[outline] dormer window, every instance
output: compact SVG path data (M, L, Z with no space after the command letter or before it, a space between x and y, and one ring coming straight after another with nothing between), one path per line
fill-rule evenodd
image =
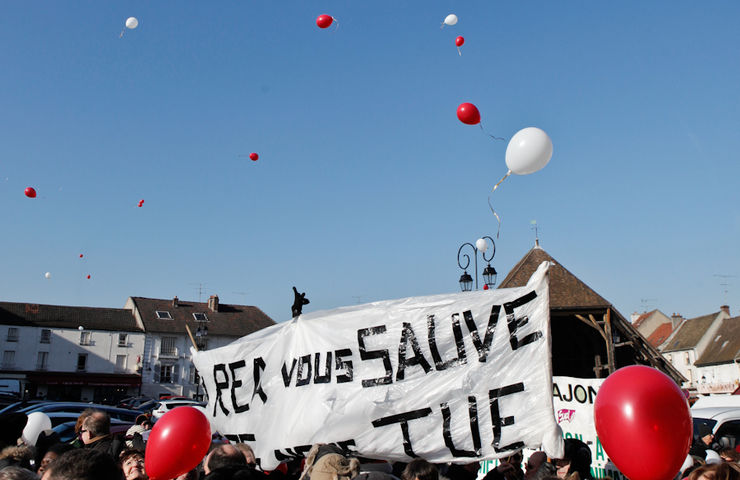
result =
M158 319L172 319L172 317L168 311L156 311L156 315Z
M199 312L197 313L193 313L193 316L196 321L201 322L206 322L209 320L208 319L205 313L201 313Z

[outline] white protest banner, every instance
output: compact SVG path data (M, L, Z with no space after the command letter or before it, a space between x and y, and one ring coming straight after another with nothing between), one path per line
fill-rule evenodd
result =
M586 443L591 451L591 469L593 478L597 479L609 476L613 479L622 479L621 475L609 460L599 440L595 429L594 416L594 402L599 389L605 379L588 379L564 376L554 376L552 391L555 417L563 432L563 438L575 438ZM477 478L482 479L488 472L497 466L498 462L494 460L482 462ZM525 450L523 461L525 463L534 450Z
M264 469L273 469L282 461L304 455L314 443L332 443L360 456L401 461L418 456L433 462L467 463L476 460L504 457L520 447L542 448L552 457L562 456L562 439L553 414L547 262L539 266L525 287L391 300L313 313L253 333L225 347L193 354L193 362L201 375L209 398L207 409L212 424L228 438L250 444Z

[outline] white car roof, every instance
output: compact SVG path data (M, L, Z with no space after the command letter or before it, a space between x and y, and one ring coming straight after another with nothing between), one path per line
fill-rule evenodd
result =
M714 432L722 424L728 421L736 420L740 420L740 408L714 407L706 408L691 409L691 414L694 419L699 418L713 420L717 422L713 428Z

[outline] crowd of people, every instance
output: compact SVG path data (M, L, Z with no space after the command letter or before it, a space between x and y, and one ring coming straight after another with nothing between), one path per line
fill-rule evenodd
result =
M0 417L0 480L148 480L145 464L146 441L152 425L149 416L141 415L125 435L111 435L110 419L105 412L89 409L80 414L75 427L76 438L68 443L61 443L57 434L51 430L42 432L33 446L25 445L21 439L27 416L16 412ZM249 445L230 442L216 435L209 450L197 467L172 480L477 480L481 466L477 461L464 464L432 464L420 458L407 463L381 461L354 457L333 445L316 444L303 459L295 459L272 471L262 471ZM531 452L525 462L521 450L502 460L484 476L483 480L592 480L592 452L587 444L577 439L566 438L563 458L551 459L542 451ZM718 449L709 430L699 427L688 457L676 478L691 480L740 480L740 454L733 448Z

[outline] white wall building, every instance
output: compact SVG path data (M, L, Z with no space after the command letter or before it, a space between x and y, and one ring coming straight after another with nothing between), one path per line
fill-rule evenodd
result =
M62 400L107 401L138 394L141 384L141 377L138 373L145 343L145 335L142 327L137 324L130 311L118 309L46 305L5 302L0 302L0 347L2 351L2 363L0 367L0 377L21 380L25 396Z
M710 349L711 343L718 331L723 320L729 318L729 307L723 305L719 312L685 320L666 342L662 352L666 358L688 381L682 386L692 391L697 391L702 375L696 363L701 356Z
M697 394L713 394L732 393L740 387L740 328L740 316L723 319L718 328L708 340L708 345L701 356L695 362L698 377Z
M215 295L210 297L207 303L181 301L176 297L172 300L137 297L129 297L124 308L132 311L138 323L144 326L147 336L142 359L142 394L157 398L163 395L175 395L193 398L202 398L204 392L199 386L197 373L192 363L190 351L192 343L186 329L187 324L201 349L211 349L226 345L237 339L275 323L257 307L251 306L219 304L219 299Z

